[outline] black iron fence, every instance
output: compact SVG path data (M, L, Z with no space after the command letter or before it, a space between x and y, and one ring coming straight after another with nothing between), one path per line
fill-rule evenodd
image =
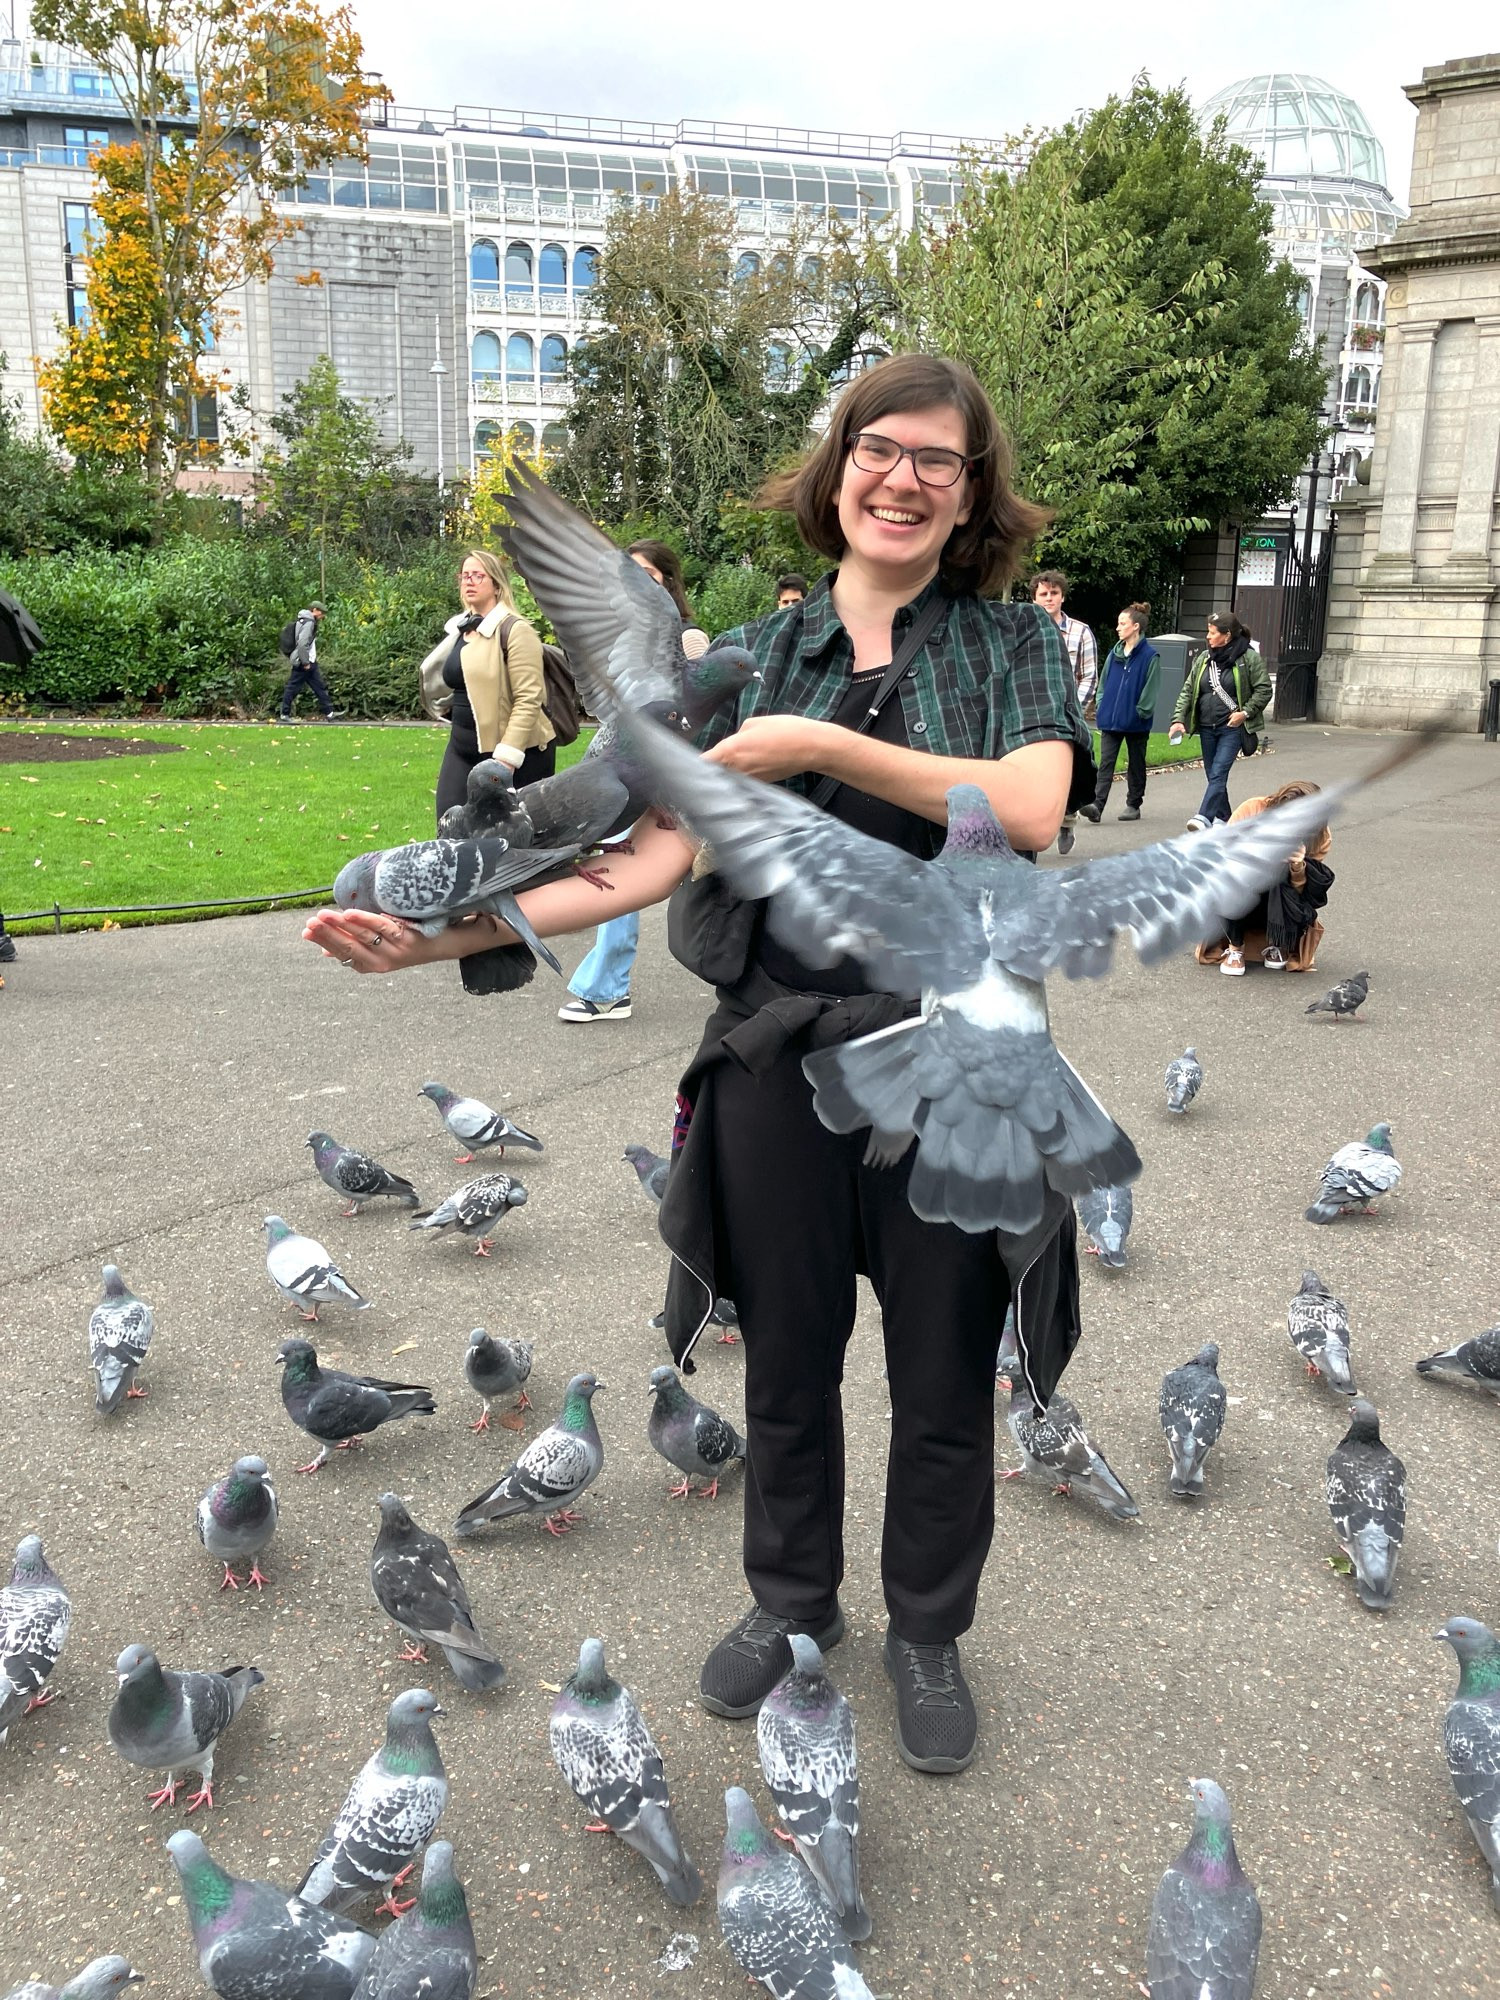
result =
M1317 553L1307 560L1295 547L1289 552L1281 603L1281 617L1276 649L1277 671L1274 716L1279 723L1309 720L1314 713L1318 662L1324 648L1334 533L1329 528Z
M332 896L332 886L322 886L268 896L242 896L214 901L191 902L162 905L100 906L72 910L55 903L45 909L33 912L6 911L4 915L7 926L50 921L55 933L61 933L63 918L100 918L130 914L176 914L198 911L257 908L327 900Z

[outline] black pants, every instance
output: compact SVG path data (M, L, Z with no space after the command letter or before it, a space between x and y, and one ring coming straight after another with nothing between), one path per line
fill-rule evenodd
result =
M290 718L298 693L305 687L310 690L324 715L330 713L333 705L319 668L315 663L297 664L293 666L281 699L280 713L285 720Z
M1289 873L1239 918L1225 921L1225 935L1231 947L1242 948L1247 931L1264 932L1268 946L1278 948L1287 959L1296 955L1303 934L1310 928L1327 901L1327 891L1333 880L1332 871L1316 861L1306 863L1307 880L1301 890L1291 883Z
M1102 813L1108 800L1121 746L1125 746L1127 757L1127 806L1139 810L1144 800L1147 775L1146 760L1148 733L1136 732L1125 733L1101 730L1095 806Z
M993 1535L995 1354L1010 1288L993 1236L918 1220L907 1201L908 1161L889 1169L861 1165L868 1134L835 1135L818 1122L795 1045L758 1079L729 1060L716 1079L714 1169L745 1349L748 1452L744 1508L744 1570L760 1607L812 1630L828 1617L843 1576L844 1436L840 1388L856 1307L856 1272L867 1272L881 1305L892 1411L881 1565L887 1608L898 1635L916 1644L952 1640L972 1624L980 1577Z
M451 731L438 776L436 795L436 816L439 821L450 807L465 803L468 773L487 755L478 748L477 740L471 733L466 739ZM555 774L556 745L550 744L543 748L528 750L513 779L518 787Z

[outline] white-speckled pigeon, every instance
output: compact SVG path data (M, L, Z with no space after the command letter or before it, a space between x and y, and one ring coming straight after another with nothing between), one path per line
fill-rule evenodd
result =
M348 1282L323 1245L294 1231L284 1219L274 1214L263 1219L267 1242L266 1271L282 1297L298 1307L302 1319L316 1322L318 1305L339 1302L357 1310L365 1310L369 1303Z
M860 1809L854 1716L850 1704L827 1677L822 1652L808 1634L788 1634L794 1664L761 1706L756 1722L761 1769L780 1817L851 1942L868 1939L873 1923L860 1895L858 1848Z
M71 1605L67 1590L46 1559L41 1538L30 1534L18 1543L9 1582L0 1592L0 1746L6 1742L9 1728L22 1716L53 1701L56 1691L45 1691L45 1685L66 1644L71 1620Z
M506 1145L519 1146L538 1152L544 1151L542 1140L512 1124L509 1118L476 1099L460 1096L438 1082L423 1084L420 1094L432 1101L451 1134L466 1150L455 1156L455 1164L468 1164L481 1149L498 1145L502 1159Z
M145 1983L145 1975L132 1967L130 1961L117 1953L95 1959L61 1987L32 1979L10 1990L3 2000L106 2000L132 1985Z
M735 1461L745 1460L745 1441L723 1417L688 1394L674 1368L663 1365L652 1370L649 1381L654 1403L647 1422L647 1438L655 1451L684 1474L683 1479L669 1490L669 1498L688 1497L694 1475L710 1483L698 1489L698 1497L717 1498L719 1479Z
M1262 1922L1259 1900L1238 1859L1232 1835L1228 1799L1219 1785L1210 1779L1195 1779L1189 1784L1195 1800L1195 1821L1191 1839L1162 1877L1154 1897L1147 1943L1147 1975L1151 2000L1250 2000L1254 1989Z
M1491 1328L1415 1363L1416 1372L1432 1380L1450 1382L1500 1398L1500 1323Z
M1165 1083L1168 1111L1177 1114L1184 1114L1201 1089L1203 1081L1203 1071L1193 1046L1188 1046L1182 1055L1169 1062L1165 1074Z
M524 1185L507 1173L496 1172L481 1176L461 1186L430 1211L421 1214L408 1226L412 1230L443 1232L453 1228L473 1239L475 1256L490 1257L489 1237L508 1212L525 1204L529 1196Z
M154 1330L153 1308L130 1291L116 1265L103 1266L104 1297L91 1314L88 1330L90 1364L96 1379L96 1410L111 1415L128 1399L143 1398L148 1392L136 1386L136 1373L144 1361Z
M1392 1153L1390 1124L1382 1122L1373 1127L1364 1141L1351 1142L1340 1148L1324 1166L1317 1199L1305 1211L1305 1220L1316 1223L1330 1223L1341 1215L1359 1209L1372 1214L1377 1200L1395 1190L1402 1177L1402 1169Z
M1117 1520L1137 1519L1139 1510L1131 1495L1086 1434L1077 1406L1059 1392L1055 1393L1045 1412L1039 1413L1021 1378L999 1377L996 1384L1011 1389L1006 1424L1023 1460L1022 1466L1001 1472L1001 1479L1014 1479L1026 1473L1049 1480L1060 1496L1077 1491Z
M478 1977L478 1954L464 1890L455 1872L452 1843L437 1840L428 1847L423 1863L420 1891L414 1905L381 1935L353 2000L472 2000Z
M623 1156L633 1167L644 1193L654 1204L659 1205L665 1193L670 1165L669 1159L659 1156L643 1145L633 1143L626 1146Z
M1305 1270L1298 1291L1288 1306L1288 1332L1293 1345L1303 1355L1310 1376L1322 1376L1340 1393L1351 1396L1356 1393L1349 1346L1350 1320L1347 1306L1329 1292L1316 1272Z
M325 1131L313 1131L305 1141L312 1150L318 1173L326 1184L345 1199L347 1205L342 1212L347 1217L357 1216L363 1203L384 1196L394 1197L413 1209L418 1206L420 1197L412 1184L362 1152L343 1146Z
M364 1897L385 1891L374 1913L398 1916L413 1904L398 1902L393 1889L405 1880L417 1855L433 1835L448 1798L448 1782L430 1721L443 1713L430 1691L421 1687L400 1693L388 1708L385 1740L359 1771L334 1822L296 1891L307 1903L345 1915Z
M732 1956L749 1977L760 1980L776 2000L875 2000L854 1961L845 1932L799 1857L779 1848L763 1824L747 1791L733 1786L725 1792L726 1826L717 1889L719 1925Z
M237 1459L228 1474L209 1487L199 1499L196 1511L197 1534L207 1550L221 1561L225 1570L220 1590L240 1587L233 1565L249 1557L252 1564L246 1582L260 1590L269 1580L260 1569L257 1558L274 1536L278 1518L278 1501L265 1459L251 1455Z
M684 1852L676 1826L661 1756L630 1691L608 1674L602 1641L589 1637L581 1647L576 1671L560 1690L551 1713L549 1736L554 1762L573 1792L596 1815L597 1831L606 1827L647 1860L673 1904L686 1909L698 1900L703 1879Z
M453 922L474 913L493 913L519 929L530 951L560 972L556 957L527 926L514 900L515 890L571 862L579 851L575 845L549 850L516 846L506 839L493 836L477 840L437 839L416 841L383 852L373 871L373 896L378 908L433 936Z
M1353 1019L1358 1018L1358 1010L1367 999L1370 980L1369 971L1361 971L1352 977L1338 983L1320 999L1308 1005L1304 1011L1309 1014L1329 1013L1337 1020L1346 1017Z
M371 1587L378 1603L409 1640L401 1659L426 1664L428 1645L440 1646L459 1684L473 1694L503 1687L507 1670L477 1627L468 1595L447 1544L438 1536L419 1527L395 1492L380 1495L381 1526L371 1554Z
M202 1805L213 1806L212 1775L216 1745L252 1690L263 1684L264 1676L254 1666L236 1666L220 1672L192 1670L180 1673L162 1668L153 1652L134 1643L120 1654L116 1663L118 1688L106 1722L110 1741L125 1760L145 1770L166 1773L166 1784L147 1797L153 1808L175 1803L180 1774L192 1768L200 1773L201 1787L187 1802L190 1813Z
M1393 1601L1397 1564L1404 1535L1406 1496L1404 1463L1382 1442L1377 1410L1368 1400L1358 1396L1351 1406L1349 1430L1327 1460L1327 1500L1336 1538L1353 1567L1355 1584L1361 1603L1369 1610L1386 1611Z
M181 1882L186 1913L204 1982L224 2000L349 2000L377 1943L368 1932L267 1882L236 1878L213 1861L197 1834L183 1828L165 1843Z
M1219 1347L1211 1342L1202 1346L1191 1360L1166 1372L1160 1388L1159 1415L1171 1457L1170 1489L1173 1496L1187 1501L1201 1497L1204 1489L1204 1460L1221 1433L1226 1413L1226 1395L1218 1375Z
M471 1330L464 1358L464 1374L469 1384L483 1400L482 1415L468 1427L476 1433L490 1428L490 1408L492 1401L519 1391L519 1398L513 1410L503 1413L497 1420L502 1427L514 1430L522 1429L521 1411L532 1407L525 1386L532 1370L533 1348L530 1341L491 1336L482 1327Z
M1460 1665L1458 1690L1447 1708L1443 1730L1443 1745L1451 1779L1461 1808L1490 1873L1492 1902L1500 1912L1500 1641L1485 1624L1468 1617L1450 1618L1433 1636L1452 1645Z
M606 1385L588 1372L570 1380L558 1418L532 1441L498 1481L463 1507L456 1521L456 1533L466 1537L489 1524L520 1515L542 1515L548 1532L558 1536L581 1518L571 1505L597 1477L603 1465L603 1450L592 1408L592 1396Z
M1078 1216L1087 1238L1085 1253L1098 1256L1102 1267L1113 1269L1123 1268L1127 1262L1126 1243L1133 1221L1133 1194L1129 1185L1089 1189L1077 1197Z
M294 1470L315 1474L327 1459L330 1445L352 1450L359 1439L385 1423L412 1415L435 1415L436 1405L428 1387L354 1376L335 1369L321 1369L315 1349L306 1340L292 1339L282 1342L276 1361L282 1369L281 1394L284 1407L294 1423L320 1442L322 1448L311 1462Z

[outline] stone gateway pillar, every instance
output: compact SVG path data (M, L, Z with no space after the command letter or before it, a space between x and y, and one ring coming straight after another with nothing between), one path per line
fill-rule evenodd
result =
M1500 676L1500 53L1431 67L1406 93L1419 110L1408 216L1390 240L1362 254L1367 267L1387 280L1387 348L1368 487L1352 487L1339 503L1325 651L1319 669L1317 716L1327 722L1402 727L1435 720L1466 731L1479 726L1488 679Z

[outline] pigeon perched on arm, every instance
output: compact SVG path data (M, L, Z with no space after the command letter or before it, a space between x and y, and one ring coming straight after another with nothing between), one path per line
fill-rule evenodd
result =
M408 1226L412 1230L443 1232L453 1227L474 1240L474 1255L486 1257L491 1255L488 1239L502 1218L512 1209L524 1205L528 1198L525 1186L506 1172L497 1172L478 1177L456 1190L431 1210L422 1213Z
M140 1644L131 1644L116 1661L117 1691L106 1723L110 1741L124 1759L142 1769L166 1773L166 1783L147 1798L153 1809L175 1802L180 1774L192 1768L200 1772L200 1789L187 1801L189 1814L202 1805L213 1806L212 1775L216 1745L252 1690L263 1684L264 1676L254 1666L236 1666L220 1672L190 1670L180 1673L162 1668L155 1654Z
M5 1744L10 1726L22 1716L55 1700L55 1691L45 1691L45 1684L66 1645L71 1619L71 1604L66 1588L47 1562L41 1538L30 1534L18 1543L9 1582L0 1592L0 1745Z
M1403 1172L1392 1151L1390 1125L1383 1121L1373 1127L1364 1141L1352 1142L1338 1149L1324 1167L1317 1199L1305 1211L1305 1220L1316 1223L1330 1223L1341 1215L1359 1209L1372 1214L1377 1200L1397 1188Z
M671 1488L669 1498L688 1497L694 1475L710 1483L698 1490L698 1497L717 1498L719 1479L735 1461L745 1460L746 1442L722 1416L690 1396L673 1367L662 1365L652 1370L649 1380L654 1403L647 1422L647 1438L655 1451L684 1474L682 1481Z
M1309 1376L1323 1376L1340 1394L1355 1395L1349 1344L1350 1320L1347 1306L1329 1292L1315 1271L1305 1270L1298 1291L1288 1306L1288 1332L1293 1345L1305 1359Z
M519 1339L507 1339L491 1336L482 1327L471 1330L464 1358L464 1373L469 1384L482 1399L482 1415L468 1427L477 1432L489 1429L491 1401L518 1391L519 1399L513 1410L502 1414L497 1420L502 1427L514 1430L523 1428L519 1412L532 1406L524 1385L531 1374L533 1352L532 1343Z
M1238 1859L1232 1835L1228 1799L1214 1780L1195 1779L1189 1784L1195 1800L1195 1823L1190 1841L1162 1876L1153 1901L1147 1944L1147 1972L1150 2000L1252 2000L1262 1925L1260 1902Z
M1204 1488L1204 1460L1221 1433L1226 1413L1226 1395L1217 1373L1220 1349L1212 1342L1204 1344L1191 1360L1167 1372L1162 1381L1159 1400L1159 1417L1172 1460L1170 1489L1173 1496L1187 1501L1201 1497Z
M645 1195L658 1207L664 1197L671 1160L657 1155L644 1145L630 1143L624 1150L623 1158L632 1165Z
M136 1386L136 1373L145 1360L154 1329L153 1308L130 1291L116 1265L103 1266L104 1297L91 1313L88 1330L90 1363L96 1379L96 1409L103 1414L114 1414L126 1400L146 1397L147 1391Z
M1404 1534L1405 1506L1405 1466L1382 1441L1376 1406L1360 1396L1351 1405L1349 1430L1327 1460L1327 1498L1336 1538L1353 1567L1356 1591L1367 1610L1388 1610L1393 1600L1397 1563Z
M237 1589L240 1583L232 1565L247 1557L252 1561L247 1583L259 1590L269 1581L259 1567L258 1556L272 1540L278 1520L278 1501L266 1461L256 1455L237 1459L228 1474L207 1489L197 1503L196 1521L199 1537L207 1550L222 1562L225 1573L219 1589Z
M1102 1267L1113 1269L1123 1268L1127 1261L1125 1245L1133 1222L1133 1194L1129 1186L1091 1188L1077 1196L1078 1216L1087 1238L1086 1253L1098 1256Z
M1370 977L1368 971L1362 971L1331 988L1322 998L1308 1005L1304 1011L1309 1014L1329 1013L1337 1020L1346 1017L1357 1020L1359 1009L1367 999Z
M1415 1363L1416 1372L1429 1379L1452 1382L1500 1398L1500 1324Z
M448 1797L448 1782L430 1722L443 1713L430 1691L420 1687L399 1694L388 1709L384 1742L364 1764L296 1892L306 1902L343 1916L368 1894L386 1892L374 1913L398 1916L413 1904L397 1902L394 1891L410 1872L415 1857L433 1835Z
M350 2000L377 1943L368 1932L267 1882L235 1878L211 1859L200 1837L183 1828L165 1843L181 1882L184 1905L203 1981L224 2000Z
M478 1977L478 1954L464 1890L455 1872L452 1844L444 1840L429 1844L423 1862L420 1891L414 1905L381 1935L353 2000L472 2000Z
M419 1093L432 1101L450 1132L467 1150L454 1157L456 1165L470 1163L478 1151L498 1145L502 1158L507 1144L539 1152L545 1150L540 1139L516 1126L503 1114L475 1099L461 1096L439 1083L430 1082L423 1085Z
M602 1641L591 1637L582 1644L576 1670L560 1691L553 1706L548 1735L555 1764L574 1793L596 1815L597 1830L608 1829L647 1860L673 1904L684 1909L696 1902L703 1888L701 1875L685 1855L675 1822L661 1756L630 1691L608 1674Z
M860 1812L854 1717L851 1706L826 1675L822 1652L810 1636L794 1632L787 1636L794 1664L761 1706L756 1724L761 1768L780 1817L851 1942L868 1939L873 1925L859 1890L858 1843Z
M315 1131L309 1134L306 1142L312 1150L317 1171L324 1182L348 1202L342 1213L347 1217L357 1216L363 1203L381 1196L393 1196L411 1208L418 1207L420 1198L412 1184L363 1153L343 1146L326 1132Z
M371 1555L371 1586L377 1602L409 1640L401 1658L425 1664L429 1645L439 1645L461 1686L473 1694L500 1688L506 1680L506 1669L476 1626L469 1599L448 1546L439 1537L418 1527L398 1495L388 1492L380 1496L381 1527Z
M1193 1046L1188 1046L1182 1055L1169 1062L1165 1074L1167 1108L1170 1113L1184 1114L1201 1089L1203 1081L1203 1071Z
M548 1532L558 1536L582 1518L571 1507L602 1470L603 1450L593 1413L592 1398L605 1384L588 1372L571 1379L557 1420L540 1433L491 1487L464 1506L456 1521L456 1533L467 1537L486 1525L519 1515L542 1515Z
M764 1984L775 2000L875 2000L854 1961L845 1932L798 1856L777 1848L744 1788L732 1787L725 1792L726 1828L717 1887L718 1918L727 1947L743 1971Z
M367 1309L369 1303L349 1284L323 1245L294 1231L283 1218L273 1215L265 1218L262 1225L267 1239L266 1265L268 1274L281 1295L298 1308L303 1320L317 1321L319 1305L337 1301L357 1310Z
M105 2000L132 1985L145 1983L145 1975L133 1968L128 1960L117 1953L95 1959L62 1987L31 1980L13 1989L5 1996L5 2000Z
M351 1450L360 1438L384 1423L416 1414L435 1415L436 1406L429 1388L355 1376L319 1366L316 1350L305 1340L293 1339L282 1342L276 1361L283 1369L281 1388L283 1405L293 1422L322 1444L318 1455L308 1464L294 1468L299 1472L316 1473L326 1461L330 1445Z
M1447 1707L1443 1730L1443 1746L1450 1775L1461 1809L1490 1873L1492 1903L1500 1912L1500 1641L1486 1625L1469 1617L1452 1617L1432 1636L1451 1645L1460 1663L1458 1691Z
M1003 1479L1019 1478L1026 1473L1053 1481L1055 1493L1066 1496L1075 1490L1115 1519L1138 1519L1139 1507L1089 1438L1076 1406L1058 1391L1043 1412L1039 1412L1024 1384L1011 1377L998 1377L996 1385L1010 1388L1010 1404L1005 1422L1023 1458L1023 1465L1000 1473Z

